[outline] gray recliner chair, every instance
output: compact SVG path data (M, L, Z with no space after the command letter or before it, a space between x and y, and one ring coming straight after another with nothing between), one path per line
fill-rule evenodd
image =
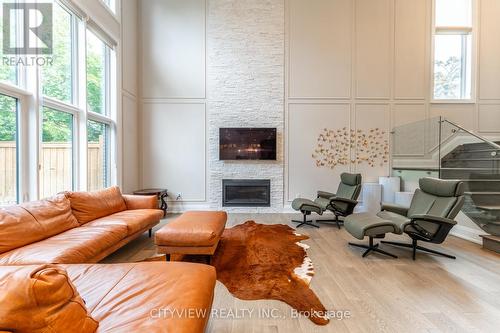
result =
M412 244L383 241L381 243L410 248L413 250L413 259L415 260L417 250L444 256L455 260L454 256L423 247L418 245L418 241L428 242L438 244L443 242L452 228L456 223L454 219L464 204L464 186L462 181L444 180L429 178L423 178L418 181L420 188L415 191L410 207L405 207L388 204L382 205L382 210L376 216L368 213L354 214L346 218L345 225L347 232L359 239L363 239L365 235L369 237L369 245L349 243L354 246L366 248L363 257L373 251L396 257L390 253L380 250L377 244L373 245L373 238L384 238L385 234L389 232L400 234L406 233L412 240Z
M312 220L307 220L307 216L314 212L321 215L328 210L334 214L335 219L327 219L317 220L317 222L335 222L340 230L340 222L339 217L344 217L352 214L354 209L357 204L357 200L361 191L361 184L362 178L360 174L342 173L341 176L341 182L338 187L337 192L333 193L322 191L317 191L317 197L314 201L309 199L299 198L292 201L292 209L299 211L303 214L303 220L292 220L292 222L299 223L297 228L303 225L307 225L319 228L319 226L314 224Z

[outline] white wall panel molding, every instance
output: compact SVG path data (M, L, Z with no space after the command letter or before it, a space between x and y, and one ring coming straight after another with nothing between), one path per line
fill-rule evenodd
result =
M182 202L199 202L206 201L206 137L205 133L206 119L205 104L185 104L151 104L143 105L142 118L142 158L143 162L142 181L144 187L164 187L169 189L170 195L176 197L178 193L182 193Z
M478 82L479 86L479 96L480 100L500 99L500 45L499 41L500 21L500 1L496 0L481 0L479 17L480 25L479 48L479 78Z
M143 79L142 98L161 98L180 99L205 98L206 94L206 0L148 0L141 2L141 23L142 27L141 42L141 48L144 50L141 59L142 74L148 79Z
M385 146L385 140L389 146L391 125L391 108L390 104L357 104L354 111L355 125L355 131L361 130L363 134L372 135L372 131L381 133L380 137L368 138L368 148L375 146L381 151ZM353 165L355 171L361 173L363 177L363 181L370 182L378 182L378 176L386 176L390 174L390 164L386 158L386 163L380 154L376 154L373 165L369 165L366 161ZM354 159L357 156L362 157L367 156L366 147L361 147L358 145L353 149Z
M500 103L498 104L481 104L477 107L479 108L478 115L478 131L482 133L500 133Z
M392 87L391 81L393 68L392 64L393 50L393 41L392 34L394 22L393 17L393 0L355 0L356 12L356 24L355 37L356 45L355 49L356 83L356 98L367 99L390 99Z
M395 0L394 29L394 75L393 82L394 98L399 100L410 99L420 99L425 100L427 93L427 86L426 82L428 69L426 60L429 52L428 41L428 36L430 22L429 17L431 0Z
M288 164L287 173L287 180L286 201L291 202L296 196L301 196L310 198L314 198L316 191L320 188L326 190L335 191L339 181L339 176L341 172L349 171L350 165L340 165L333 170L326 167L317 167L312 156L317 144L318 137L325 128L330 129L334 129L351 128L350 117L351 111L351 107L349 103L342 104L320 103L311 104L293 103L289 103L288 107L287 122L287 155Z
M288 41L289 75L288 96L295 98L316 98L320 99L337 98L351 98L351 70L350 66L352 59L352 27L351 16L344 13L350 13L352 6L352 0L318 0L314 1L288 0Z

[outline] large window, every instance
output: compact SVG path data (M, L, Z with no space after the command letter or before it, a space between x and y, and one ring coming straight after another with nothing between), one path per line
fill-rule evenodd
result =
M110 78L111 68L111 50L102 40L91 31L87 29L86 78L88 120L87 127L87 187L89 191L101 189L107 186L111 183L110 175L111 163L110 139L111 137L111 125L113 122L110 113L111 106L110 102L111 82Z
M49 5L33 15L31 2L8 0L16 7L8 6L10 22L7 29L3 26L2 13L0 12L0 189L0 206L49 197L66 190L98 190L116 183L117 163L116 119L117 115L116 77L115 40L92 17L85 9L72 6L71 1L43 0ZM16 46L39 45L38 40L52 31L51 53L33 49L22 49L16 54L2 54L4 44L16 51ZM36 31L29 30L35 25L34 19L41 20L44 28ZM106 1L110 6L115 7L115 1ZM12 60L7 63L2 60L4 56ZM52 5L51 16L47 14ZM4 8L0 0L0 11ZM30 37L36 37L33 44Z
M87 170L87 176L88 190L91 191L98 190L110 185L110 152L109 148L110 134L110 130L109 125L101 122L89 120L87 130L88 141L87 156L88 163Z
M18 203L18 113L18 100L12 97L0 94L0 206Z
M473 26L473 0L435 0L434 35L434 50L433 79L434 77L433 96L433 100L470 100L473 98L472 93L473 79L472 74L472 52L473 44L472 40Z
M109 48L95 34L88 30L87 33L87 107L89 111L106 115L110 114L107 105L107 84L109 64Z
M74 16L60 5L54 2L53 7L53 51L52 62L41 67L42 77L42 90L44 95L64 102L73 103L73 48Z
M42 123L42 140L40 162L40 197L48 197L62 191L68 191L73 189L74 169L73 162L74 158L73 151L73 115L69 113L59 111L50 108L44 107L42 113L43 118Z

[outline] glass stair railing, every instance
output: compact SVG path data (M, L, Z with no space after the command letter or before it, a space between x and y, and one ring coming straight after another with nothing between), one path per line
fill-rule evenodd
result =
M392 140L392 165L394 169L407 168L411 166L416 170L427 169L435 171L438 176L443 179L460 179L465 183L466 199L462 211L466 215L483 230L491 235L500 236L500 141L489 140L470 131L460 125L443 118L439 117L394 128Z

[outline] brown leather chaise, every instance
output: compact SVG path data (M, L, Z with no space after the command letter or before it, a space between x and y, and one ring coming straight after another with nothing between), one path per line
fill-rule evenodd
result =
M215 269L211 266L191 263L173 262L148 262L146 263L49 265L63 271L83 300L89 316L99 323L96 333L136 332L203 333L210 316L216 278ZM31 272L39 270L37 265L25 266L0 266L0 285L2 289L0 296L0 331L17 332L19 327L25 324L27 318L31 318L31 321L50 322L50 314L41 312L43 308L31 299L32 293L22 289L23 281L30 277ZM58 328L69 326L75 328L76 324L68 323L73 317L58 316ZM45 325L35 332L54 332L62 330L51 330ZM65 308L61 306L50 308L52 314ZM28 307L32 311L23 313L20 309ZM41 285L51 282L45 279Z

